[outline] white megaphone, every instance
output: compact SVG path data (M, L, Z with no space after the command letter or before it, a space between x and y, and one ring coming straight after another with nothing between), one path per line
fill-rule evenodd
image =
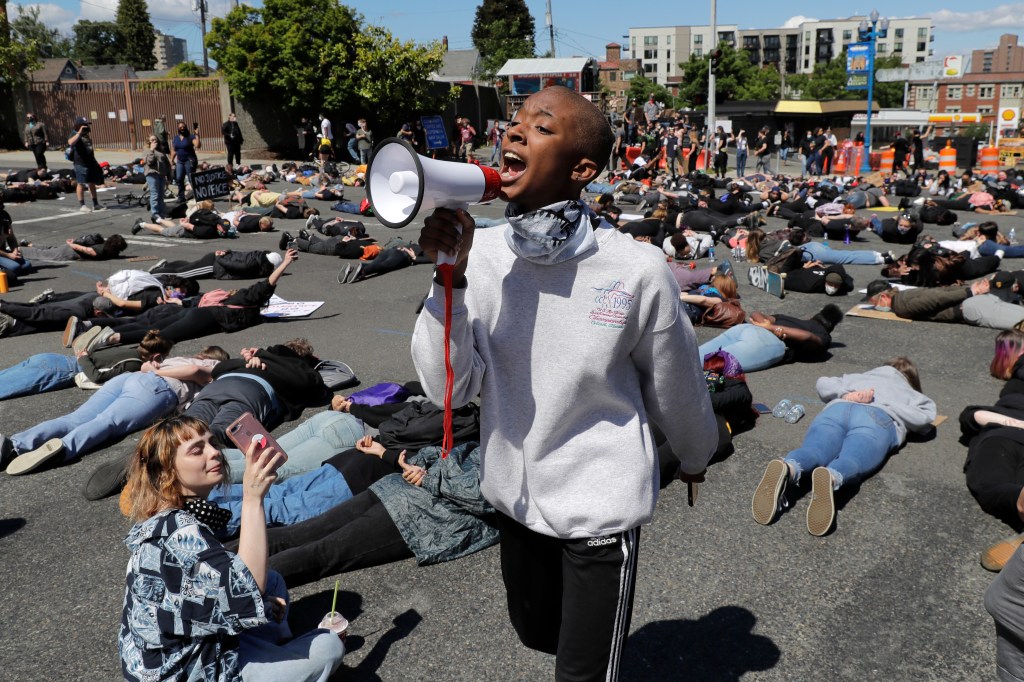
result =
M397 138L387 138L376 147L370 159L366 182L367 197L378 220L389 228L400 228L409 224L420 211L427 211L437 208L464 208L471 204L487 202L498 197L501 187L500 174L494 169L467 163L439 161L419 155L410 144ZM439 253L438 263L455 261L447 254Z

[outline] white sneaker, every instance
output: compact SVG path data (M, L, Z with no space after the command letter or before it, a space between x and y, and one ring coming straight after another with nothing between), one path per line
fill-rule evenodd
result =
M93 211L89 207L84 204L82 204L78 210L83 213Z
M1005 251L1001 249L995 252L995 256L996 256L1002 260L1005 256Z

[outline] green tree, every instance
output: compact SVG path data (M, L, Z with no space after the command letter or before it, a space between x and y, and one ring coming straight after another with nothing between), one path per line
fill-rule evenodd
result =
M118 63L120 54L120 34L116 22L99 22L87 20L81 20L73 26L73 55L75 59L87 65L106 65Z
M332 71L350 69L355 56L356 37L361 27L361 20L354 11L335 0L265 0L261 9L242 4L222 18L214 18L206 40L210 58L215 60L234 94L242 99L272 102L291 113L307 112L324 106L325 101L347 101L354 95L350 81L342 78L333 79L334 88L329 92L326 83Z
M833 100L838 99L867 100L867 90L847 90L846 51L844 50L838 56L826 63L817 64L812 74L796 74L788 78L787 87L793 93L798 93L801 100ZM876 102L883 108L900 108L903 103L903 84L899 82L881 83L875 81L873 96ZM898 55L890 55L885 57L876 57L875 69L902 67L902 58Z
M403 42L395 38L388 29L370 25L357 32L354 40L355 54L348 68L333 68L326 72L326 97L323 104L329 109L337 109L346 103L339 95L346 92L352 92L363 110L383 112L393 109L405 112L434 109L443 103L431 94L429 76L441 68L445 49L438 41L425 45L418 45L412 41ZM348 46L334 44L326 47L321 60L328 64L343 64L348 57Z
M185 61L171 68L164 78L194 78L206 76L203 67L191 61Z
M7 114L13 112L13 104L12 88L26 81L28 77L28 72L39 67L38 47L32 39L21 41L12 40L8 20L6 0L0 0L0 104L0 108L8 111L0 111L0 119L5 118Z
M55 29L49 28L40 19L40 8L36 5L26 7L17 5L18 16L10 22L11 28L17 38L26 43L30 42L34 43L39 58L67 57L71 55L72 41Z
M524 0L484 0L477 8L471 35L474 47L479 51L481 58L481 71L478 78L490 82L508 59L529 58L536 56L534 43L535 23Z
M658 84L639 73L630 80L630 86L626 96L628 102L634 100L645 103L650 95L654 94L656 101L663 103L666 107L674 108L676 104L676 99L667 88Z
M716 102L763 100L774 99L779 96L781 80L777 70L769 66L763 68L751 63L748 51L738 50L723 41L718 47L723 51L716 72ZM683 70L680 98L689 105L706 98L708 89L710 55L697 57L691 53L690 60L679 65Z
M119 0L116 21L120 35L118 63L125 63L139 70L151 70L156 66L156 58L154 52L155 34L148 10L146 0Z

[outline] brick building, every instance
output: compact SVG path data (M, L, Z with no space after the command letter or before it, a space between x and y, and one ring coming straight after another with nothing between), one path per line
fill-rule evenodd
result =
M935 78L911 80L908 84L907 100L908 108L931 112L956 114L979 113L985 123L995 121L1000 110L1010 108L1019 112L1024 102L1024 47L1018 45L1018 35L1004 34L1000 39L998 47L973 51L970 61L961 76L957 78Z
M616 110L621 110L620 104L624 105L624 97L630 86L630 81L640 70L640 59L621 57L622 48L621 44L612 42L606 45L606 51L605 60L599 62L599 78L602 85L607 87L610 92L610 106Z

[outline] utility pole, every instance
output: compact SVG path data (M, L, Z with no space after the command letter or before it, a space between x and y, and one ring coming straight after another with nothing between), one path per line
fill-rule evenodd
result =
M711 163L712 136L715 129L716 103L716 75L712 63L715 59L711 57L709 61L708 96L707 101L708 105L706 126L705 145L706 154L705 169L709 167ZM717 29L717 0L711 0L710 9L710 27L712 46L711 44L712 55L718 48L719 43Z
M210 73L207 47L205 42L206 34L206 20L207 4L206 0L193 0L194 3L198 4L198 10L200 14L202 40L203 46L203 63L205 75L209 76Z
M546 15L546 24L549 30L550 42L550 55L553 59L556 55L555 50L555 43L553 22L551 0L547 0Z

